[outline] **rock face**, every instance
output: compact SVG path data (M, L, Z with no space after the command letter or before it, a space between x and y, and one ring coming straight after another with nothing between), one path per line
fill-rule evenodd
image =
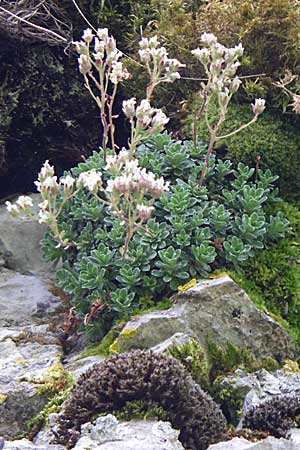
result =
M179 432L174 430L168 422L138 421L132 421L118 424L117 419L110 414L104 417L99 417L93 426L91 423L84 424L81 428L81 437L78 441L74 449L79 450L92 449L107 450L184 450L183 446L178 440L178 436Z
M5 204L0 207L0 258L3 260L5 267L24 273L28 272L32 273L43 272L49 272L52 266L43 260L40 242L44 235L47 227L40 225L37 221L30 219L23 219L11 217L7 212ZM40 201L40 196L37 194L30 195L37 210L37 205Z
M229 441L217 444L211 445L207 450L300 450L300 445L296 443L291 440L283 439L277 439L273 437L269 437L262 441L254 443L244 439L239 438L235 438Z
M290 336L271 317L257 309L245 292L226 275L213 280L199 281L196 286L173 296L174 306L167 310L157 311L136 317L127 323L121 334L118 343L120 351L124 351L135 348L149 348L154 347L179 332L195 337L204 348L208 337L221 343L228 341L242 347L249 347L255 355L260 357L269 356L281 361L294 355L294 344Z

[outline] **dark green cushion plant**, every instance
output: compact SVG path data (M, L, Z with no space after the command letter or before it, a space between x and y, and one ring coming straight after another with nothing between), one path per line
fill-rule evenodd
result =
M159 134L147 143L140 146L137 153L141 166L153 171L156 176L163 176L171 182L170 191L163 194L157 202L154 215L147 223L148 233L137 229L130 242L127 257L122 257L126 225L110 214L108 209L87 191L81 190L65 206L59 220L59 228L65 232L65 238L79 245L65 250L57 247L57 243L49 233L44 241L45 255L50 261L62 257L63 265L57 272L57 284L70 294L77 309L82 315L89 314L92 303L101 304L101 315L105 332L112 320L127 316L138 304L141 296L150 295L154 302L175 290L191 278L205 276L213 269L226 265L238 266L267 244L283 236L288 227L288 222L280 212L273 216L265 213L263 206L273 202L277 195L272 185L277 178L268 171L259 173L259 181L254 181L254 171L241 163L234 169L230 161L219 161L211 156L205 186L198 188L197 182L206 150L202 145L195 154L192 142L175 141L167 134ZM95 153L92 157L72 170L72 176L77 177L80 173L94 168L103 169L104 163L101 154Z

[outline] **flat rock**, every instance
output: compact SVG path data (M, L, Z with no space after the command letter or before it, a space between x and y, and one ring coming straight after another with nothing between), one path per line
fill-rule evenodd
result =
M64 450L65 448L64 446L58 445L49 445L51 444L43 445L36 445L34 444L30 441L26 439L19 439L21 440L9 441L5 441L4 448L3 450Z
M239 438L235 438L229 441L221 443L211 445L207 450L300 450L300 446L291 440L283 439L284 438L278 439L271 436L263 440L255 443L244 439Z
M15 271L1 268L0 271L0 327L19 326L23 326L38 323L49 322L49 315L52 315L57 307L61 305L61 300L53 294L51 292L52 281L45 276L31 275L26 275L15 272Z
M247 295L229 276L225 275L216 279L199 281L196 286L173 296L174 306L166 310L156 311L135 317L126 324L118 341L120 351L125 351L136 348L152 348L179 332L196 338L205 349L208 337L221 343L229 341L238 346L250 348L256 356L264 357L269 356L281 361L294 356L294 342L287 332L281 328L279 324L268 315L263 312L259 311Z
M105 359L105 357L101 355L96 355L83 358L80 358L80 356L76 355L64 361L64 366L67 371L71 373L75 380L77 381L80 376L81 375L94 365L101 362Z
M178 436L179 432L174 430L168 422L141 421L135 420L128 422L121 422L120 425L115 417L110 414L106 416L98 418L94 424L89 423L85 424L81 427L81 436L74 448L76 450L83 450L87 449L92 450L184 450L183 446L178 440Z
M48 272L51 270L53 265L46 262L43 258L40 242L44 236L47 229L46 225L41 225L35 220L27 218L22 219L13 217L8 214L5 205L0 205L0 257L4 262L5 267L24 273L29 272L33 273ZM33 212L38 210L38 204L41 200L39 194L30 194L34 204Z

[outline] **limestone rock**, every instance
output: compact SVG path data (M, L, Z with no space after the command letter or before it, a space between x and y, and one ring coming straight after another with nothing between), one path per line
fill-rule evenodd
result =
M258 310L246 294L228 275L216 279L199 281L196 286L173 296L174 305L167 310L157 311L135 317L127 323L121 334L118 342L120 351L124 351L136 348L149 348L154 347L179 332L195 337L204 348L208 336L221 343L229 341L238 346L249 347L255 355L260 357L269 356L281 361L294 355L294 344L292 339L286 331L282 329L278 323L266 314Z
M58 445L52 445L48 444L44 446L38 445L33 444L32 442L26 439L20 439L22 440L9 441L5 441L4 448L3 450L64 450L64 446Z
M299 444L294 443L292 440L283 439L278 439L274 437L269 437L261 441L255 443L244 439L239 438L235 438L229 441L212 445L207 450L300 450Z
M110 414L104 417L99 417L93 426L91 423L84 424L81 428L81 436L73 450L84 450L88 448L92 450L185 450L178 440L178 436L179 432L174 430L168 422L140 421L134 421L118 423L115 417Z
M163 353L167 351L168 349L174 345L180 346L189 342L190 340L190 336L186 334L182 333L175 333L174 335L164 341L160 343L156 346L152 347L152 351L156 353Z
M39 393L39 388L44 375L48 373L48 369L55 363L59 363L62 358L62 348L56 341L56 337L52 335L46 328L37 327L36 334L33 325L27 329L30 338L28 342L26 339L26 328L12 329L7 329L1 333L2 337L0 343L0 436L7 438L14 438L23 430L25 425L37 412L43 408L47 400L47 395L43 393ZM45 332L45 341L41 340L43 328ZM36 341L33 339L36 335Z
M85 372L95 364L102 362L105 358L104 356L100 355L96 355L83 358L81 358L77 355L74 355L72 358L68 358L68 359L64 361L64 365L67 371L71 373L75 380L78 380L81 374Z
M51 282L48 278L35 275L24 275L11 270L4 269L0 270L0 326L4 327L13 326L23 326L38 322L40 323L49 321L49 314L53 314L55 310L61 303L60 299L50 292Z
M28 218L23 219L19 218L11 217L8 213L5 205L0 205L0 257L3 259L5 267L24 273L29 272L33 273L40 272L49 272L53 268L51 264L47 263L43 260L40 242L44 236L47 227L38 223L39 222ZM34 210L38 210L38 204L40 200L39 194L30 194L34 204Z

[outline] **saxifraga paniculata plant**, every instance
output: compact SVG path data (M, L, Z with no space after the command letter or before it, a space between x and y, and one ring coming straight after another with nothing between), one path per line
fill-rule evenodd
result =
M254 430L265 431L278 438L284 437L288 437L288 433L295 418L300 415L300 395L278 395L250 409L245 416L243 423L243 428L247 428Z
M226 439L226 421L217 404L200 387L177 360L166 355L138 350L133 352L114 355L103 362L94 366L82 375L72 390L69 398L64 404L59 418L58 441L68 446L73 446L79 436L79 431L82 424L91 420L96 414L121 409L128 401L139 400L154 402L167 411L171 422L174 427L180 430L179 438L185 447L194 450L205 450L212 444Z

